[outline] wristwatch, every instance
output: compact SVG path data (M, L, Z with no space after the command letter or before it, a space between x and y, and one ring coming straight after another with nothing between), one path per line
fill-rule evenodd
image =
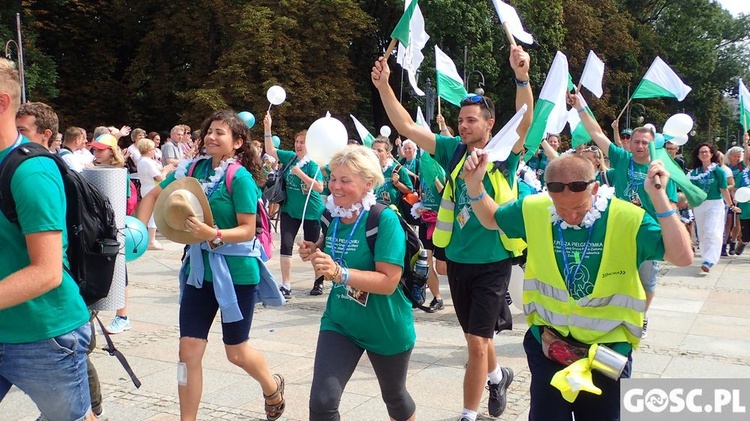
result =
M216 228L217 232L216 237L210 242L214 245L219 246L224 244L222 239L222 235L220 230L217 226Z

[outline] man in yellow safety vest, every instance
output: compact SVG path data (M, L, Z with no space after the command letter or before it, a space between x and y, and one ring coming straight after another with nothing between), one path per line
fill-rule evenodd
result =
M619 420L620 383L597 372L586 370L589 381L584 386L567 384L568 366L586 358L602 344L628 358L620 377L629 377L632 363L631 354L641 339L643 317L646 307L646 294L638 274L639 264L645 260L667 260L678 266L691 265L693 258L690 240L664 190L655 186L654 177L659 176L662 186L670 180L660 161L651 162L644 185L656 210L654 218L637 206L613 197L612 190L595 182L595 169L587 159L571 153L552 161L546 169L547 194L532 195L503 207L486 198L471 203L475 214L486 229L498 230L513 238L522 238L527 242L528 254L523 291L523 307L529 327L523 342L532 376L530 420L570 420L573 412L576 419ZM462 173L470 196L483 195L483 180L487 158L474 152L467 159ZM593 393L578 394L579 388ZM554 379L558 371L566 375Z

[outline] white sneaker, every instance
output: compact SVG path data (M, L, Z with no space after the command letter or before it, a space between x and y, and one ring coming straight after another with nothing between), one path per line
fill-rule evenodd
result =
M126 318L116 315L112 322L104 329L110 334L117 334L131 329L131 324L129 318Z

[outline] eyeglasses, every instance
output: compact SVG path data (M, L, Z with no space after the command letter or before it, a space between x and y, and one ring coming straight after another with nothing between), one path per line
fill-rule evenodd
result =
M581 192L587 189L588 186L597 180L591 180L589 181L576 181L568 183L556 182L548 182L546 183L548 191L552 193L558 193L563 192L566 186L568 187L571 192Z
M487 101L486 97L479 95L468 95L461 100L460 104L461 106L472 105L481 105L483 102L485 109L490 109L489 103Z
M712 152L709 150L701 150L697 153L702 154L709 154Z
M621 135L621 138L625 139L629 139L632 137L629 135Z

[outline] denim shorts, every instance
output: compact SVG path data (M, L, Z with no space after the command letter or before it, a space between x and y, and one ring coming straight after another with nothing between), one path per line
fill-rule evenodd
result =
M47 420L56 421L84 420L91 408L87 372L87 349L91 335L90 323L86 323L69 333L50 339L30 343L12 344L0 344L0 402L13 384L32 399Z

